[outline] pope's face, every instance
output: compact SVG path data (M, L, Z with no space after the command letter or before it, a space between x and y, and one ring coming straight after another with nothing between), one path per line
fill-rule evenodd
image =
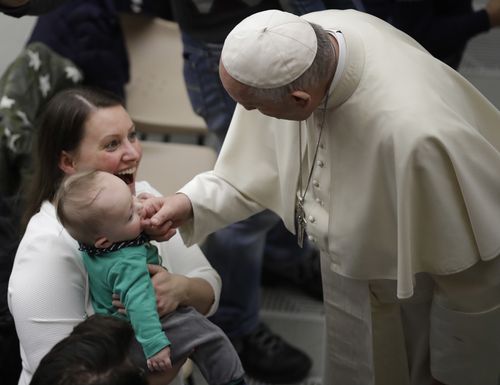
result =
M287 95L279 100L272 100L259 98L252 94L250 88L246 85L234 79L228 74L223 65L220 65L219 70L221 81L225 89L234 100L248 110L258 109L263 114L272 117L280 119L299 121L307 119L312 113L316 107L311 105L311 103L303 103L303 99L298 98L292 94Z

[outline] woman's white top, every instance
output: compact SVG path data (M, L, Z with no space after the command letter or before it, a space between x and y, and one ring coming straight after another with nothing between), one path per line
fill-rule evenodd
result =
M19 337L22 362L22 372L18 385L28 385L40 361L56 343L71 333L73 327L93 313L89 295L87 275L77 243L65 230L57 219L54 206L45 200L39 212L32 217L17 251L8 287L8 299L9 307L15 321L16 330ZM214 289L215 301L210 310L209 315L217 310L221 287L221 281L219 276L206 259L197 245L186 247L178 234L168 241L156 244L163 261L163 265L172 273L205 279ZM136 187L137 195L144 192L161 195L146 182L137 182Z

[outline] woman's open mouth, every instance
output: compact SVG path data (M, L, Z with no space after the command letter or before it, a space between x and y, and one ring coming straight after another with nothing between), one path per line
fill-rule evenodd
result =
M116 175L121 179L128 185L132 184L134 181L134 176L136 171L136 167L133 167L128 169L120 171Z

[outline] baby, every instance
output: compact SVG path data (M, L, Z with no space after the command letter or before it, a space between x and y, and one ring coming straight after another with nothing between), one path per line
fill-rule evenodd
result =
M179 360L190 356L199 368L209 385L232 384L244 384L242 367L237 354L229 340L222 331L191 307L181 307L160 320L156 307L156 298L146 264L162 264L157 249L142 232L141 221L141 205L124 182L115 175L100 171L88 171L70 176L63 182L56 196L55 205L59 219L70 235L78 241L89 278L91 300L96 313L124 317L130 321L147 359L147 367L152 371L163 371ZM126 315L120 314L112 304L112 294L118 294L126 309ZM170 350L171 342L175 345Z

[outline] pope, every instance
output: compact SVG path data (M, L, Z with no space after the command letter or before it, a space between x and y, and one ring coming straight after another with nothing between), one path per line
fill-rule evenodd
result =
M192 244L217 229L268 208L277 213L300 243L305 235L321 250L327 340L325 385L422 385L443 383L447 385L497 385L500 372L500 233L500 112L457 72L432 56L412 38L375 17L352 10L315 12L301 17L275 10L254 14L238 24L226 38L220 61L220 76L226 91L239 103L214 170L197 176L175 195L150 202L148 223L167 238L178 227L186 244Z

